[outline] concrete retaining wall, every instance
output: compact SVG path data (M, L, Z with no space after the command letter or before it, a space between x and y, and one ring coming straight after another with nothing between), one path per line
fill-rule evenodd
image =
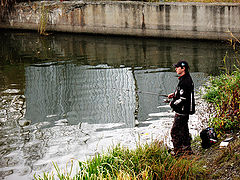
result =
M230 31L240 37L240 4L228 4L218 3L214 4L202 3L154 3L132 2L85 2L67 1L65 2L45 2L23 3L16 5L16 11L11 13L11 15L7 15L0 21L0 28L7 28L32 29L37 30L42 22L46 23L46 31L53 31L71 32L82 33L111 34L120 35L128 35L148 37L190 38L193 39L206 39L223 40L229 37L229 33L225 32Z

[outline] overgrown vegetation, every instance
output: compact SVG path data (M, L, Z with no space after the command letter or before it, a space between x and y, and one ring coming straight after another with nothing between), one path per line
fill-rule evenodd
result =
M1 0L0 7L0 20L2 17L3 19L5 15L10 12L10 11L13 7L13 5L14 5L16 1L14 0Z
M215 129L221 133L228 132L234 130L239 130L240 126L240 110L239 112L240 106L240 74L239 70L237 70L230 74L224 74L214 78L211 78L210 83L211 85L207 87L207 93L204 97L205 99L213 105L215 111L213 115L212 119L210 119L210 125L215 128Z
M213 3L219 2L232 3L239 3L239 0L137 0L135 1L139 1L156 2L196 2ZM12 7L15 3L24 2L28 2L31 0L1 0L1 7L7 8L8 9ZM100 0L92 0L95 1L102 1Z
M189 157L185 157L176 158L170 155L165 147L162 142L156 141L155 142L141 146L139 145L136 149L132 150L124 148L119 145L115 147L106 154L100 155L96 155L93 159L89 160L85 163L79 161L79 173L70 178L71 173L64 173L60 172L59 168L54 164L59 179L115 179L180 179L194 179L203 178L205 175L205 169L200 166L197 157L193 158ZM43 177L39 176L35 176L35 179L41 180L46 179L53 179L56 177L52 174L47 174L45 173Z
M214 111L213 116L210 120L210 126L214 127L220 134L227 132L235 131L240 129L240 72L239 65L240 67L239 48L239 40L231 34L232 36L231 40L229 41L235 53L235 57L234 62L232 61L228 66L227 61L227 54L224 59L225 68L225 72L219 76L211 78L208 86L206 86L206 93L203 98L207 100L213 107Z
M9 13L14 10L14 5L17 3L24 2L28 2L33 1L35 0L1 0L0 9L0 18L3 18L4 20L4 16L5 16ZM48 10L43 3L41 7L41 11L39 25L38 31L40 34L41 35L49 35L46 32L46 28L48 20Z
M239 3L240 1L238 0L164 0L164 2L196 2L211 3L222 3L220 2L224 3L222 2L227 3Z
M12 5L16 3L16 0L1 0L1 6L7 8L11 7Z

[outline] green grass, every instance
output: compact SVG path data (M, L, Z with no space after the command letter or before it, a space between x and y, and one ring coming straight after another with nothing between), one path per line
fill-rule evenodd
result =
M44 172L43 176L35 175L35 179L41 180L48 179L55 179L55 176L61 179L128 179L150 179L148 180L157 179L191 179L204 178L205 174L205 169L200 166L197 160L197 157L185 157L176 158L170 155L165 147L162 142L156 141L155 142L141 146L137 146L135 150L130 150L129 148L125 148L118 145L108 150L107 154L97 155L91 159L85 162L79 162L79 170L77 174L71 177L71 173L61 173L59 169L55 163L54 166L57 172L57 175L45 173Z

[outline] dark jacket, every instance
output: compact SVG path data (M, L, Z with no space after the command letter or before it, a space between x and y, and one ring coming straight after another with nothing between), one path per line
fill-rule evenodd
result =
M189 73L187 73L184 75L179 77L179 82L175 91L173 99L170 104L171 108L177 113L182 114L193 114L195 113L195 109L194 90L194 84L191 77Z

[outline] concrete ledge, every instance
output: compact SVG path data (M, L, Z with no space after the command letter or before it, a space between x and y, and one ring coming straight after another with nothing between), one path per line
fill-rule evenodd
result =
M148 37L188 38L193 39L203 39L224 40L229 37L228 30L240 37L240 4L232 3L155 3L133 2L85 2L68 1L64 2L47 2L20 3L15 6L16 11L0 20L0 28L26 29L37 30L41 23L46 23L46 31L56 31L80 33L108 34L121 35L126 35Z

